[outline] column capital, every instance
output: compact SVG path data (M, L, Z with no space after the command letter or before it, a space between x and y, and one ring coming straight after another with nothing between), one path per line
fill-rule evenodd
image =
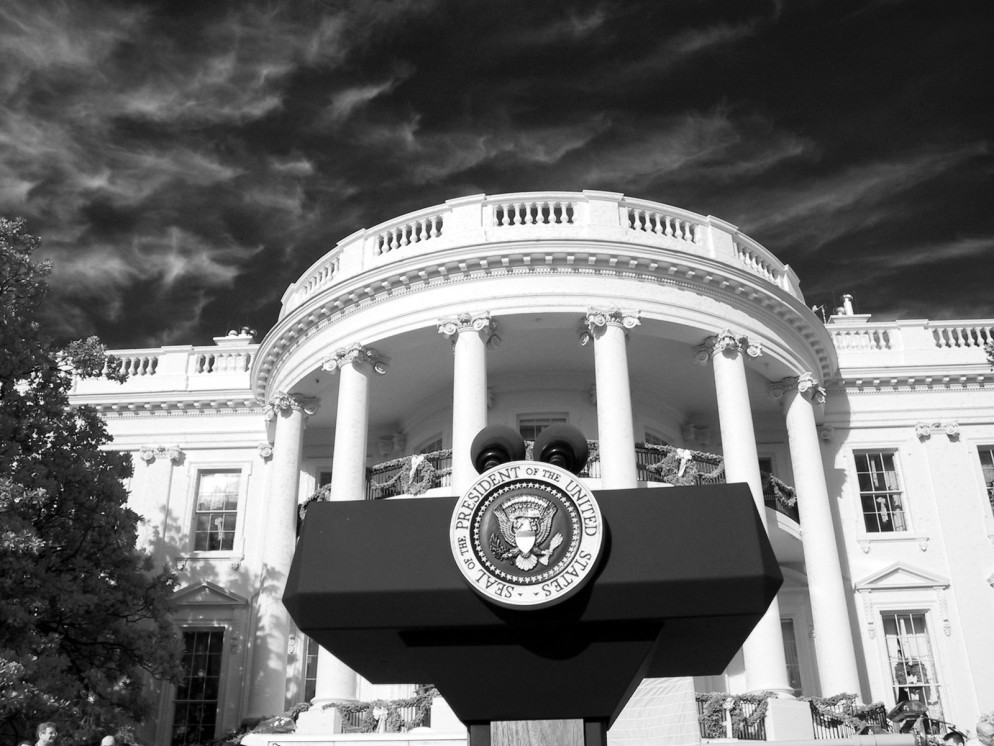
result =
M959 425L958 421L952 420L941 422L938 421L930 422L919 421L915 426L915 433L918 438L923 441L929 439L933 433L943 432L948 436L950 440L956 440L959 436Z
M640 311L632 309L621 309L616 307L606 308L598 308L590 307L581 322L580 337L580 346L585 346L596 336L603 332L605 328L611 326L623 329L626 332L640 325Z
M285 392L279 392L266 404L264 416L267 422L276 418L278 414L286 412L297 411L309 416L317 412L319 405L319 400L314 397L309 397L298 394L289 394Z
M781 401L787 392L795 390L814 404L824 404L827 398L826 390L814 380L813 373L805 372L795 376L785 378L777 382L768 383L767 389L770 396L777 401Z
M763 353L761 344L744 335L737 335L730 330L725 329L705 339L703 343L694 350L694 363L703 367L714 355L728 351L735 353L743 353L755 359Z
M364 346L359 343L354 343L348 346L336 349L322 364L322 369L334 373L347 365L369 366L376 374L383 375L388 371L388 360L373 348Z
M440 318L437 323L437 332L451 341L454 345L460 333L466 331L472 331L480 334L487 347L495 349L499 347L502 340L497 333L498 324L491 316L489 311L482 312L464 312L452 317Z
M172 446L159 445L157 446L142 446L139 450L139 455L142 460L150 464L158 458L168 458L173 464L178 464L183 460L184 454L182 450L178 445Z

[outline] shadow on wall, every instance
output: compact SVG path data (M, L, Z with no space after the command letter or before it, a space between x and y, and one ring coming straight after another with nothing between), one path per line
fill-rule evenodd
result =
M199 645L216 658L213 681L205 682L219 701L217 731L225 734L237 730L245 719L253 689L267 684L276 674L289 680L285 700L295 703L302 695L297 676L287 676L287 672L302 671L307 642L293 628L280 601L286 578L271 574L261 578L259 564L251 561L241 545L230 551L194 552L191 508L186 504L192 492L175 479L185 467L182 457L171 462L175 484L170 484L168 498L150 507L139 528L139 546L150 555L156 568L166 567L176 575L173 618L186 646ZM156 732L174 720L174 702L184 689L167 682L150 681L152 713L138 737L143 743L155 743ZM216 740L213 724L207 723L208 731L193 741L208 742ZM204 677L203 670L184 670L187 677ZM260 597L278 600L276 605L260 605ZM245 520L245 509L239 512L238 521Z

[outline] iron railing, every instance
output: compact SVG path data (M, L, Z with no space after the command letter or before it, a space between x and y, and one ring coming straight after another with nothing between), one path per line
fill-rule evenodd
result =
M425 464L416 468L411 457L390 460L367 469L366 499L379 499L414 493L419 494L428 489L450 486L451 482L452 450L447 449L419 455ZM799 524L799 518L794 489L769 472L761 472L765 505ZM638 479L642 481L665 481L651 469L672 455L673 449L668 446L660 446L638 443L635 448ZM697 484L721 484L726 482L721 458L711 454L694 452L687 464L693 464L693 481ZM590 456L580 476L597 479L601 477L601 466L597 441L588 441Z

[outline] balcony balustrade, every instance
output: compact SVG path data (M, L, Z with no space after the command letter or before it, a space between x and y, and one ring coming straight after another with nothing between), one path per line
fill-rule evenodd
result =
M876 322L867 316L841 316L832 316L827 328L838 351L840 367L858 369L869 366L930 366L974 363L980 371L989 366L984 347L994 343L994 320L947 321L903 320Z
M667 205L625 197L621 194L586 190L582 192L552 192L482 195L461 198L404 215L348 236L304 273L299 281L290 286L283 298L281 319L326 290L359 275L415 256L486 244L544 240L611 241L617 244L651 250L665 249L722 262L757 277L803 301L795 273L768 250L724 221Z
M722 692L707 694L695 694L701 738L707 740L726 740L730 738L739 740L766 741L765 704L764 699L771 695L732 695ZM871 727L885 733L890 729L884 705L878 702L870 705L856 704L854 694L826 698L810 698L813 735L816 740L836 740L847 739L859 734L863 728Z
M446 449L429 453L390 460L369 468L367 474L365 498L371 500L407 495L420 495L431 489L451 486L452 450ZM663 446L636 443L637 472L639 481L679 484L725 484L723 463L720 456ZM799 524L795 490L768 472L762 472L765 505ZM588 441L590 456L580 477L600 479L600 461L597 441ZM327 499L328 487L323 487L304 501L304 507L315 499ZM526 453L530 454L532 443L528 442Z

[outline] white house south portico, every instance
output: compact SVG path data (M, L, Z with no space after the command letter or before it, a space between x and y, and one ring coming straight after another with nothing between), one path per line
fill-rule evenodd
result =
M309 649L278 603L295 544L297 505L322 486L326 500L359 500L391 494L459 495L478 478L468 450L475 434L488 425L507 425L531 442L545 426L562 423L578 428L592 445L591 465L579 477L591 488L619 489L672 482L694 462L703 481L701 453L713 455L707 478L748 484L788 583L726 671L694 681L696 690L771 691L785 697L849 693L890 704L911 691L894 677L896 642L929 646L929 681L910 692L967 721L969 665L937 664L938 657L961 662L960 653L943 649L940 614L907 593L891 605L866 607L852 586L896 562L922 571L917 577L948 577L938 555L892 539L893 522L867 538L867 511L889 499L889 516L904 508L910 486L893 480L895 454L924 447L918 437L899 447L858 434L860 411L879 429L904 416L895 405L883 416L856 398L845 366L858 366L860 381L891 376L872 369L889 364L898 348L877 345L868 321L843 313L826 325L806 304L794 272L759 244L720 219L614 193L588 191L471 196L411 213L344 238L285 291L280 319L259 344L245 347L251 363L222 397L267 403L269 417L246 429L246 440L271 442L272 454L242 493L238 516L245 530L245 572L218 585L253 602L253 639L240 706L220 707L219 731L243 719L279 713L305 698L320 702L378 699L389 691L369 684L324 650ZM128 400L218 400L205 375L186 376L182 395L158 392L168 366L164 357L153 376L135 377L114 394L82 381L73 396L101 406L120 447L148 447L154 437L113 408ZM182 488L195 500L199 476L227 454L208 459L212 439L196 437L201 407L174 405L168 440L194 455ZM984 444L994 443L992 418L974 417L961 437L981 474ZM772 479L797 491L793 517L771 493ZM872 490L860 464L875 464L890 486ZM994 520L982 492L975 510L994 535ZM922 420L938 421L921 391L915 400ZM910 326L901 356L914 366ZM186 585L197 582L198 564L184 570ZM973 386L982 364L955 385ZM658 468L666 458L676 458L677 473ZM978 624L972 612L962 612L966 631ZM922 527L935 508L917 506ZM853 476L843 484L837 473L852 463ZM377 464L395 461L400 465L382 473ZM875 618L875 637L868 632L866 614ZM414 692L414 681L389 692ZM168 732L156 736L158 746L171 742ZM970 556L980 563L991 545ZM164 693L169 723L176 718ZM833 427L828 441L818 430Z
M603 193L587 192L555 199L488 197L465 198L393 221L379 230L354 233L286 292L284 316L262 344L253 369L256 391L268 398L275 389L319 393L310 383L314 370L327 369L326 352L362 343L380 349L396 370L394 397L408 400L390 410L395 419L423 387L417 380L451 380L452 490L456 492L476 475L465 452L474 435L487 423L487 401L502 398L501 386L487 383L530 372L563 374L575 380L591 362L564 350L569 328L582 328L595 353L581 391L595 390L595 410L585 431L600 444L601 487L636 486L635 411L647 401L686 401L690 389L697 395L696 411L710 411L724 446L726 478L748 483L757 497L763 494L752 419L757 401L771 411L778 407L765 394L765 385L815 369L823 379L834 371L833 348L824 327L804 303L791 270L726 223ZM345 441L336 437L331 499L346 499L336 480L342 471L350 475L350 495L362 495L366 424L359 414L342 419L342 411L364 410L365 390L339 399L336 432L352 433ZM778 612L775 607L745 648L748 689L789 691ZM439 370L439 345L426 357L417 340L434 328L453 341L452 372ZM699 343L708 337L715 388L709 397L699 384ZM634 408L630 379L643 391ZM754 394L749 392L746 360L751 362ZM638 373L629 375L629 356L637 357ZM743 331L732 333L724 327L734 320ZM500 348L487 352L496 335L499 328ZM386 380L376 398L390 396ZM859 689L852 678L846 690Z

